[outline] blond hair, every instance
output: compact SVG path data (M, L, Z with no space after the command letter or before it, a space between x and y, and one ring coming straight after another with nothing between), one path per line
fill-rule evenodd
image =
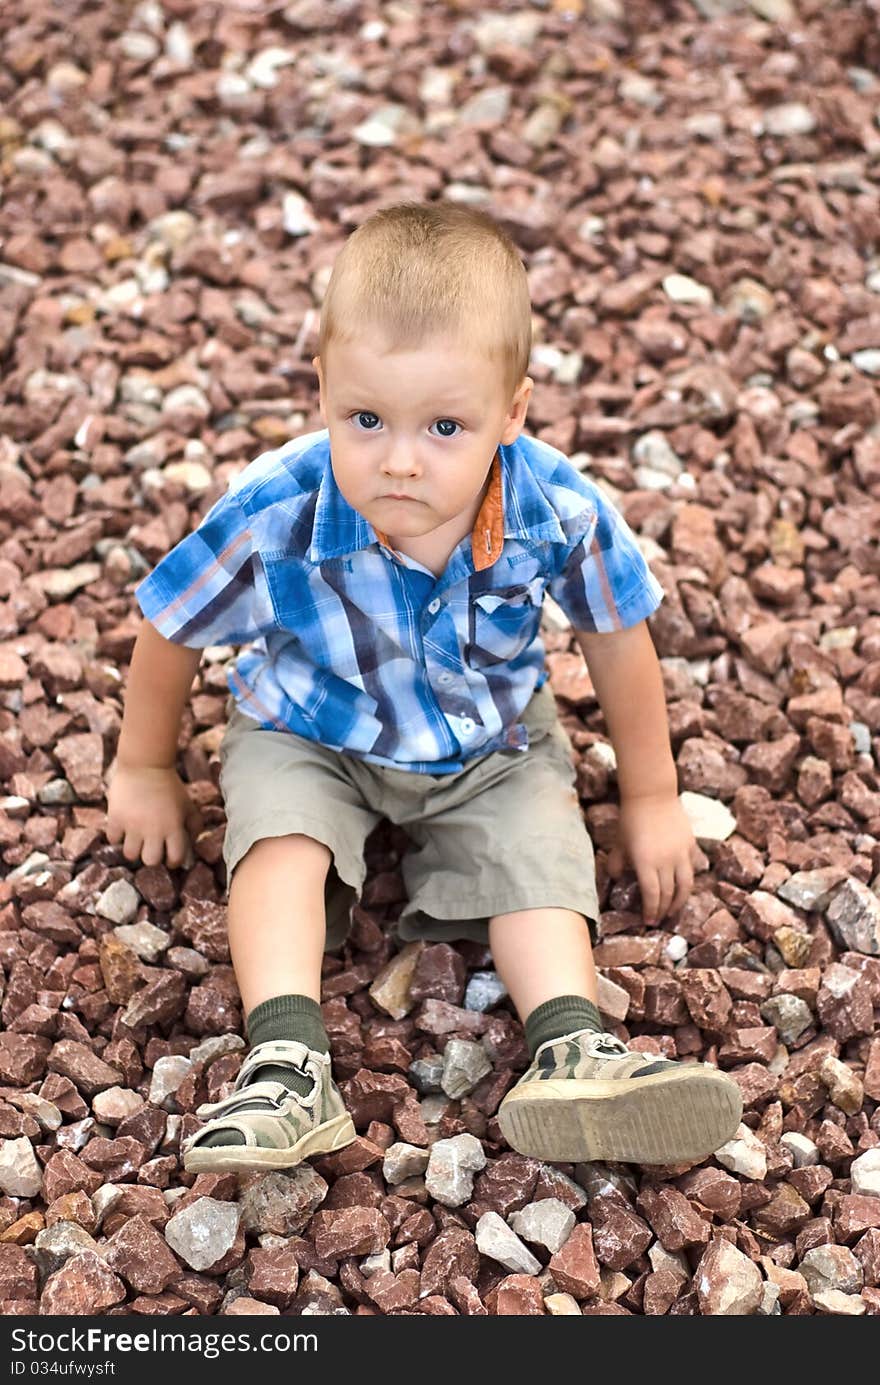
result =
M457 337L498 362L508 400L528 371L532 340L531 306L525 267L513 242L488 213L443 199L428 203L406 201L378 209L351 234L337 256L322 304L318 353L326 370L326 351L333 339L348 342L365 330L377 330L388 339L388 351L417 349L437 335Z

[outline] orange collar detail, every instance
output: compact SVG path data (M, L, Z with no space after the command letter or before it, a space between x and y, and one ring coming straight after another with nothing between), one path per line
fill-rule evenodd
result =
M500 555L503 547L504 523L502 477L500 455L496 450L493 460L489 484L471 534L473 560L475 571L480 571L493 565ZM387 536L376 528L378 539L389 548L394 548Z

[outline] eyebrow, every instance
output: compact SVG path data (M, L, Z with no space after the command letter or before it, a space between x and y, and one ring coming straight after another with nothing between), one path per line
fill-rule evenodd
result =
M425 411L440 408L467 409L472 408L472 402L463 397L451 396L438 402L426 404ZM362 396L357 396L352 392L342 398L338 407L345 408L353 407L356 402L360 402L364 398L368 397L368 391L365 390Z

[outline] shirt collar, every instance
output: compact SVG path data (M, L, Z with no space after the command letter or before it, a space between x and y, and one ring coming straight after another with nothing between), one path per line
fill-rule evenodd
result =
M557 516L538 484L527 462L527 449L532 441L521 436L511 445L499 445L493 459L488 487L472 530L471 541L474 570L479 571L493 565L501 555L504 539L565 541L565 534ZM318 490L308 559L315 564L365 548L378 541L390 546L386 537L348 503L336 484L330 461L329 431L324 429L326 453L323 475Z

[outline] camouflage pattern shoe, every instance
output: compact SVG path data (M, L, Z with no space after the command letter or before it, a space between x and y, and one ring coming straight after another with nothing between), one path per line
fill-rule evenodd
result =
M331 1057L296 1041L276 1040L255 1045L246 1056L230 1094L217 1102L200 1105L195 1114L214 1117L183 1143L184 1167L188 1172L291 1168L311 1156L335 1151L355 1141L356 1131L331 1074ZM309 1092L303 1096L276 1080L247 1081L257 1068L266 1064L290 1066L313 1082ZM199 1145L204 1136L216 1130L237 1130L244 1136L245 1144Z
M685 1064L630 1050L611 1034L582 1029L540 1045L530 1066L500 1104L496 1117L505 1140L517 1152L551 1162L617 1161L644 1164L671 1164L704 1158L734 1136L742 1115L742 1096L736 1081L709 1065Z

